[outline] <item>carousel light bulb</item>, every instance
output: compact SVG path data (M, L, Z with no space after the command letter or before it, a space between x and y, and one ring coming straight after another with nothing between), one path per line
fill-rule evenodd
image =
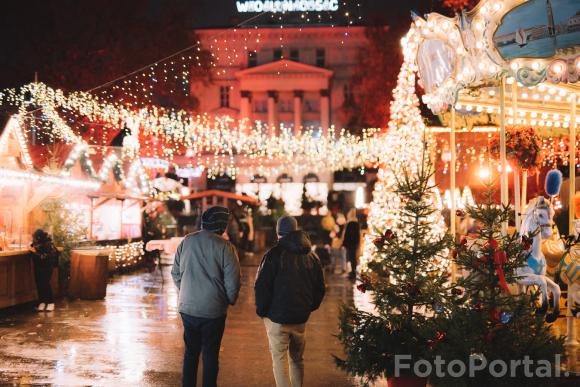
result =
M484 167L479 169L478 174L481 179L487 180L491 175L491 171L487 168Z

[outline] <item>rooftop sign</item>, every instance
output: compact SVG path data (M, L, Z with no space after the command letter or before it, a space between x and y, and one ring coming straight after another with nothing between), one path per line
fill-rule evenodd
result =
M267 0L247 0L243 1L236 1L237 10L239 13L258 12L308 12L312 11L316 12L331 11L337 11L339 8L339 4L338 0Z

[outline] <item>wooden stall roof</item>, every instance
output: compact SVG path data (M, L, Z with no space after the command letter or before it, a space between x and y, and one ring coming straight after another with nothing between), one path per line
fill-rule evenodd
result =
M198 192L185 196L181 197L181 200L200 199L207 197L217 196L232 200L238 200L251 205L256 205L259 203L258 200L249 196L245 195L238 194L230 192L215 190L208 190L206 191Z

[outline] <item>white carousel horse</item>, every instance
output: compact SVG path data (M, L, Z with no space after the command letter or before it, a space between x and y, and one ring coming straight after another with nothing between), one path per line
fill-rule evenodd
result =
M528 251L529 255L527 259L527 264L516 271L518 278L517 282L520 287L535 285L540 288L542 295L542 306L540 310L544 313L548 308L548 294L551 293L554 299L554 307L552 312L546 316L546 321L551 322L555 321L560 312L559 305L561 292L559 285L546 276L546 260L542 250L542 238L549 238L552 234L552 220L554 215L554 211L549 201L542 196L530 200L523 217L520 232L523 238L533 234L533 242L531 247Z

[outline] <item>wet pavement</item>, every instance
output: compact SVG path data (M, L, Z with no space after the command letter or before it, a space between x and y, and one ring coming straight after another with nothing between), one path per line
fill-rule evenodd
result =
M116 277L109 282L106 299L101 301L61 301L54 312L36 313L30 305L0 312L0 385L125 386L178 386L180 382L183 346L181 321L177 309L177 293L170 277L170 267L166 266L152 273L141 272ZM274 382L267 339L262 321L254 314L253 282L257 268L255 259L244 261L242 287L237 305L230 308L220 358L219 386L274 386ZM333 335L337 333L337 316L341 304L351 302L355 296L357 304L367 301L359 291L353 295L353 285L345 276L331 275L327 277L327 295L320 309L313 314L307 326L306 367L305 386L355 386L356 382L335 367L332 354L341 354L341 346ZM568 352L567 370L579 372L580 354L576 349ZM562 317L553 327L556 334L565 334L566 322ZM580 324L576 323L577 337L580 337ZM387 385L383 379L378 385Z
M29 306L0 312L0 385L26 385L31 384L117 386L176 386L180 384L183 347L181 322L177 309L177 293L170 278L170 266L153 273L135 273L116 277L109 283L106 299L101 301L61 301L54 312L37 313ZM273 386L274 382L267 339L262 321L254 313L253 280L258 266L243 266L243 282L239 301L229 312L220 358L220 371L218 385L223 386ZM305 386L354 386L354 381L335 367L332 354L340 354L340 345L333 334L337 333L337 318L340 304L352 300L352 283L342 276L332 275L327 278L328 286L327 295L320 309L313 314L307 326L306 367Z

